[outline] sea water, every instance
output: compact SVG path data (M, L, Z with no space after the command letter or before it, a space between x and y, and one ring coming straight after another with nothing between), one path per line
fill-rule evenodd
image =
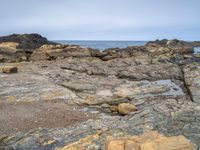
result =
M80 45L82 47L89 47L94 49L103 50L110 48L117 48L115 47L121 48L125 48L129 46L143 46L148 42L146 41L69 41L61 40L59 41L55 41L55 42L68 45L68 44L71 45Z
M195 47L194 50L194 54L200 54L200 47Z

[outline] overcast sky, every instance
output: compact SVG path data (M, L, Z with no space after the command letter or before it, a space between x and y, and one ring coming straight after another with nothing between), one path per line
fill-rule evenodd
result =
M52 40L150 40L166 38L171 39L175 38L187 40L200 40L200 0L0 0L0 35L5 35L15 33L39 33Z

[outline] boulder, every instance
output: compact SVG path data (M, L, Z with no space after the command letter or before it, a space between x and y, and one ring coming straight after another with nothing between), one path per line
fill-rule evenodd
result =
M1 68L2 72L5 73L9 74L12 73L17 73L18 72L18 68L14 66L5 66Z
M194 148L190 141L188 140L183 136L181 136L167 137L158 133L154 131L152 131L150 132L144 133L143 135L139 136L130 136L118 138L110 137L107 138L105 146L105 150L194 150Z
M136 109L135 105L127 103L122 103L118 105L118 112L123 115L127 115L132 112L137 110L137 107Z

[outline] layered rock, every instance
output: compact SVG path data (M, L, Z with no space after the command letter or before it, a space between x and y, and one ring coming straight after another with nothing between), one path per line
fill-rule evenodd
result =
M188 88L188 90L192 100L195 102L200 104L200 89L199 91L200 85L200 68L199 64L193 64L185 66L183 70L184 72L185 79L185 83Z
M3 43L0 43L0 62L19 62L23 60L27 60L27 55L25 51L21 49L18 48L19 43L7 42Z
M151 53L151 55L164 55L164 54L168 56L172 56L176 54L192 54L194 50L194 47L200 47L200 42L189 42L177 40L178 39L173 40L169 40L163 39L165 40L160 40L152 41L148 42L145 46L147 51Z
M12 34L14 35L5 36L1 36L0 39L0 62L14 62L27 61L34 50L40 47L45 44L47 45L52 44L50 45L56 44L56 43L48 41L48 40L40 35L36 34L25 34L21 35L17 34Z
M81 48L80 46L72 45L44 45L37 49L33 52L33 53L30 58L30 60L49 60L58 58L75 57L91 57L91 49L85 48Z
M88 48L82 48L78 46L69 45L49 44L38 47L32 52L27 55L26 50L19 47L19 43L2 43L1 56L6 60L11 60L16 57L16 60L21 61L24 55L33 62L5 63L1 63L0 68L7 66L16 66L18 69L18 73L10 74L0 72L0 134L0 149L66 149L76 149L97 150L106 148L108 149L117 149L113 143L118 143L117 148L128 149L135 147L135 149L180 149L200 149L200 117L199 94L199 59L193 56L190 49L194 46L198 46L198 42L193 43L174 40L171 41L166 40L162 41L151 42L144 46L140 47L130 47L122 49L109 49L102 52ZM161 134L149 132L153 130ZM113 137L108 140L107 137ZM16 55L19 53L23 55Z
M158 58L167 59L177 57L178 54L181 55L191 54L193 52L193 48L200 46L200 42L188 42L176 40L165 40L148 42L145 46L132 46L125 48L113 48L102 51L95 50L90 48L81 48L80 46L72 45L60 45L56 43L48 41L47 39L37 34L27 34L21 35L13 34L13 35L2 37L0 37L0 43L11 42L19 44L13 49L16 51L24 52L23 53L24 58L19 59L17 61L28 60L31 54L31 60L43 60L60 58L73 57L93 57L98 58L104 61L106 61L118 58L137 57L141 57ZM1 52L4 50L0 50L0 60L2 60L5 56ZM7 46L8 48L4 51L10 51L11 46ZM16 52L13 54L17 55ZM8 59L3 59L6 61ZM9 58L10 59L13 57Z

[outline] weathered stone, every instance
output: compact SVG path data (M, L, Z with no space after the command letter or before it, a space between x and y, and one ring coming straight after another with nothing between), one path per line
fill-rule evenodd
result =
M80 46L72 45L44 45L34 51L30 58L32 60L43 60L54 59L64 57L62 58L69 57L91 57L91 50L86 48L81 48Z
M124 147L124 142L126 141L122 140L112 140L106 143L106 149L104 150L125 150Z
M26 56L25 50L24 52L22 49L19 49L18 43L10 42L3 42L5 43L0 43L0 49L1 61L4 62L18 62L22 60L23 59L21 58Z
M14 66L5 66L1 68L2 72L5 73L9 74L12 73L17 73L18 72L18 68Z
M170 137L166 137L156 132L148 132L150 133L146 133L140 136L126 137L120 138L116 138L110 137L106 142L105 150L147 150L175 150L173 149L180 150L194 150L194 148L190 141L186 139L186 138L182 136Z
M118 106L111 106L110 109L112 112L118 112Z
M118 112L123 115L127 115L132 112L137 110L137 107L136 109L135 105L127 103L122 103L118 105Z
M149 142L145 143L140 146L141 148L141 150L165 150L163 149L171 150L175 150L173 149L180 150L194 150L194 148L190 141L186 139L186 138L182 136L177 136L179 137L165 137Z
M191 99L195 102L200 104L200 66L198 65L189 65L187 66L183 69L185 77L185 82L187 86L188 90L188 92L190 95Z
M98 139L100 134L101 133L96 133L98 134L90 135L89 135L84 138L78 140L78 141L71 144L65 146L61 148L57 148L56 150L98 150L98 145L93 144L93 141Z
M106 103L105 103L100 106L103 108L110 108L110 105Z

